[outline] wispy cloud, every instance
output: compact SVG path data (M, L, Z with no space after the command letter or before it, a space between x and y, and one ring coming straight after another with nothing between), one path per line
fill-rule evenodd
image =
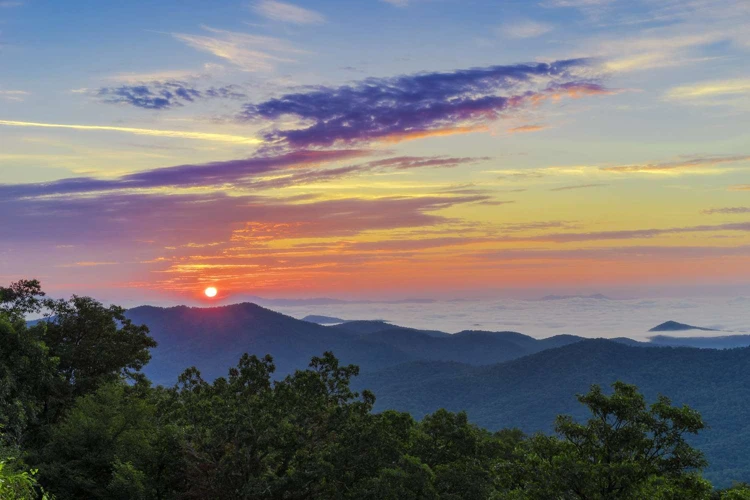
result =
M481 196L384 197L367 199L351 198L298 203L255 196L228 196L222 193L202 194L144 194L106 193L99 196L25 199L11 201L0 197L0 224L3 228L4 242L52 242L57 245L113 244L119 242L132 245L134 241L147 241L162 245L204 244L218 241L231 242L236 246L261 244L270 240L351 236L367 231L432 226L450 222L448 217L432 213L457 205L479 201L486 198Z
M274 0L262 0L253 5L253 10L264 17L276 21L298 24L321 24L325 22L325 17L320 13L291 4Z
M0 8L10 8L19 7L24 5L24 1L12 1L7 0L3 1L0 1Z
M645 229L589 232L575 233L561 233L542 235L527 239L530 241L543 241L559 243L564 243L590 241L634 239L648 239L664 235L686 233L696 233L719 232L727 231L734 232L750 232L750 222L745 222L741 223L730 223L724 224Z
M251 145L263 143L261 139L251 137L214 133L185 131L150 129L114 126L92 125L58 124L49 123L31 122L5 120L0 120L0 126L43 128L51 128L66 129L86 131L104 131L117 132L137 135L199 140Z
M729 187L728 190L731 191L750 191L750 184L745 184L743 185L734 185Z
M590 188L601 187L607 186L607 184L597 183L590 184L584 184L565 186L548 189L551 191L562 191L582 189Z
M553 30L553 26L548 24L531 20L519 20L519 21L508 23L501 26L496 30L499 35L515 39L522 39L538 37Z
M750 79L746 78L738 78L740 79L717 80L697 83L693 84L674 87L670 89L665 93L665 97L669 100L695 104L722 105L720 104L733 105L740 99L750 99Z
M173 80L171 81L155 81L134 85L123 85L115 87L101 87L93 94L104 102L114 104L125 104L144 109L159 110L182 106L187 103L192 103L197 100L213 98L232 99L241 99L247 97L238 86L232 85L220 87L210 87L206 89L200 89L186 82Z
M715 208L703 210L701 213L708 215L718 214L733 215L746 214L750 214L750 207L725 207L721 208Z
M7 200L57 196L86 195L97 193L127 192L172 189L232 190L237 192L249 190L275 189L324 182L348 176L370 172L392 171L421 168L451 168L488 160L486 157L449 157L445 156L417 157L401 156L336 167L337 163L356 160L371 155L372 151L359 149L347 150L297 151L277 156L259 157L202 164L189 164L141 171L116 178L104 179L88 177L77 177L42 183L20 184L0 184L0 196Z
M193 165L181 165L142 171L113 179L102 179L87 177L68 178L46 183L28 184L0 184L0 192L4 199L13 199L119 191L144 190L162 188L222 187L227 188L241 184L247 184L259 176L289 169L294 170L362 157L371 153L366 150L335 150L331 151L300 151L274 157L261 157Z
M398 7L404 7L408 6L409 2L409 0L380 0L382 1Z
M0 89L0 99L3 99L13 101L23 101L30 93L26 91L20 90L6 90Z
M389 78L371 78L349 85L338 87L317 87L305 92L288 94L256 104L247 104L241 118L248 120L276 120L292 117L306 125L273 130L264 136L268 142L282 147L302 148L371 141L393 141L437 135L445 135L483 130L503 113L507 113L524 105L565 96L577 97L611 93L592 77L587 60L567 60L557 62L469 69L443 73L425 73Z
M289 59L288 54L300 54L305 52L297 49L285 40L272 37L234 32L208 27L203 28L212 34L211 36L179 33L172 33L173 37L200 51L206 52L225 60L244 71L252 72L259 71L271 71L280 63L294 62L294 59Z
M535 124L527 124L507 129L507 132L512 134L515 133L524 133L535 132L543 130L549 128L545 125Z
M727 164L745 162L750 161L750 155L736 155L734 156L715 156L687 158L669 162L625 165L606 167L600 167L601 170L610 172L627 173L671 173L675 171L691 170Z

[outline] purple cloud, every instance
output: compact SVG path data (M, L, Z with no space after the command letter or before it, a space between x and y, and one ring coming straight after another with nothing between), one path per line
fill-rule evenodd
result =
M124 85L117 87L102 87L96 91L96 96L106 103L117 104L125 104L144 109L159 110L182 106L186 103L191 103L197 100L210 98L239 99L245 98L246 95L240 92L239 87L232 85L221 87L211 87L204 90L200 90L185 82L176 81L156 81L134 85Z
M143 171L113 179L100 179L88 177L71 178L45 183L17 184L0 184L0 197L10 199L58 195L66 195L139 189L206 187L224 188L228 186L259 189L268 189L326 181L364 172L436 167L454 167L488 159L484 157L451 157L443 156L421 157L395 157L336 168L320 168L325 164L361 158L372 154L371 150L357 149L297 151L275 156L261 156L244 159L195 165L182 165ZM257 177L272 173L288 174L269 180L262 180Z
M472 131L498 118L501 113L524 104L562 95L577 96L610 92L586 75L590 61L583 59L556 62L479 68L442 73L426 73L388 78L369 78L353 84L339 87L314 87L307 91L288 94L256 104L247 104L239 117L246 120L274 120L291 115L307 123L299 128L271 130L264 138L274 145L295 148L328 147L338 143L351 143L384 140L396 141L404 138Z
M183 165L149 170L126 175L115 179L108 180L85 177L64 179L47 183L17 184L0 184L0 199L15 199L29 197L137 189L148 189L166 187L209 187L249 181L252 177L280 170L319 166L326 163L357 158L371 154L368 150L352 150L298 151L271 157L256 157L245 159L194 165Z
M383 197L371 199L352 198L333 200L316 200L303 202L254 196L229 196L222 194L140 194L106 193L98 196L35 198L8 200L0 197L0 225L3 229L3 241L8 244L16 242L43 242L95 246L139 242L160 245L179 245L189 242L201 243L214 241L251 242L262 242L269 238L276 239L339 236L351 236L370 230L421 227L443 224L452 219L431 213L453 206L483 200L483 196Z

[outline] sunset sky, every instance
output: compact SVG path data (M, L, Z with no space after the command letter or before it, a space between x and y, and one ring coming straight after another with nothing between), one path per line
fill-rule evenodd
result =
M0 5L0 284L35 276L53 294L85 293L122 301L196 300L206 286L216 286L219 300L242 296L371 298L448 297L564 291L568 293L671 290L676 294L750 286L750 0L357 0L233 1L179 0L111 2L1 0Z

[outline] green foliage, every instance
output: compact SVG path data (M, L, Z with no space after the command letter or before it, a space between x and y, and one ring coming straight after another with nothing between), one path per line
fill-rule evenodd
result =
M375 398L369 391L354 392L350 384L360 371L354 365L342 365L331 352L313 358L308 368L275 381L273 358L244 355L226 376L208 383L194 367L185 371L172 388L154 387L139 374L155 344L145 328L126 320L123 309L80 296L67 301L42 300L38 282L28 281L0 290L0 422L6 428L0 449L0 500L49 498L36 480L59 499L181 500L214 498L249 499L442 499L588 500L681 499L729 500L750 499L750 488L743 484L715 492L701 474L706 460L687 440L705 427L701 414L686 406L675 406L661 395L650 406L635 386L616 381L609 396L598 385L577 399L590 414L587 420L558 416L554 434L528 437L515 428L492 433L469 422L467 414L438 410L417 422L407 413L388 411L373 413ZM22 316L45 307L47 320L28 328Z
M50 393L52 385L57 381L57 359L51 356L47 348L34 333L39 327L27 329L23 322L17 322L15 328L7 318L0 315L0 425L3 430L3 441L16 446L22 444L27 429L37 421L37 417L43 409L46 399L46 395Z
M37 280L21 280L17 282L11 283L9 287L0 287L0 315L4 315L14 321L21 320L27 315L31 313L38 312L42 306L42 298L45 294L41 289L41 283Z
M527 452L520 464L522 480L531 484L529 498L549 498L556 493L564 498L604 499L673 498L671 491L679 492L684 499L685 491L702 491L702 482L692 472L706 465L701 453L686 443L685 436L702 430L704 424L699 414L688 407L674 407L666 397L660 397L657 402L648 407L643 397L634 386L616 382L612 396L605 395L599 386L593 386L588 394L578 396L578 400L590 410L591 418L585 423L578 423L568 416L558 416L555 428L561 439L543 435L536 436L526 443Z
M9 452L7 448L0 447L0 499L6 500L54 500L54 498L46 493L42 487L38 484L36 476L38 471L34 469L29 470L24 468L19 464L17 459Z
M116 306L106 307L92 298L74 296L69 300L45 301L48 317L42 339L50 350L51 354L59 359L59 369L73 398L92 392L103 383L111 382L122 376L135 379L137 373L150 359L149 349L156 347L156 343L148 334L148 328L141 325L135 325L125 317L123 308Z

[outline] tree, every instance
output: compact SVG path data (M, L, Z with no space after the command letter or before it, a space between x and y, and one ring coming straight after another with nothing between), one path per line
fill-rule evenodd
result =
M53 385L59 380L57 374L57 360L49 355L49 350L38 338L36 332L40 327L27 328L23 322L16 322L15 326L0 313L0 425L3 430L2 441L14 446L22 446L28 428L37 422L37 418L44 409L44 405Z
M687 443L686 435L695 434L705 427L699 413L685 406L679 407L672 406L668 398L661 396L649 407L635 386L616 381L613 385L614 393L610 396L605 395L599 386L594 385L588 394L578 396L578 400L588 408L593 416L584 424L578 423L568 416L559 416L556 423L556 431L560 438L539 435L529 441L526 459L521 467L527 469L520 481L526 483L520 487L528 498L598 499L678 498L690 490L689 498L702 498L696 492L706 496L705 486L694 472L706 465L702 454Z
M30 470L22 466L16 458L14 453L10 448L0 445L0 499L17 500L54 500L52 496L48 495L42 487L38 484L36 476L38 471L35 468Z
M9 287L0 287L0 312L9 317L12 321L23 320L24 316L39 311L42 307L42 298L45 295L38 280L21 280L17 282L11 283Z
M122 376L133 380L150 358L149 349L156 347L157 343L150 337L148 328L144 325L135 325L125 317L125 309L115 305L107 307L89 297L74 296L69 300L46 300L45 305L49 312L42 338L50 350L52 356L59 358L59 369L73 397L91 393L102 384L116 380Z
M159 392L141 383L129 385L119 381L102 385L94 393L80 397L62 420L51 428L49 441L41 452L39 468L44 482L61 500L82 498L93 499L134 499L169 498L171 484L169 475L174 467L178 468L183 451L178 441L168 434L174 430L159 419L157 407Z

